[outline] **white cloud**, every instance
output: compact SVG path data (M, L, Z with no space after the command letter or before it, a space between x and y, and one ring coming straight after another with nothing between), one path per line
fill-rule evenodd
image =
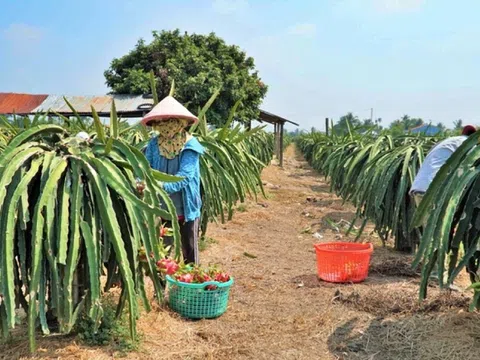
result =
M292 26L288 28L288 33L292 35L303 36L312 36L316 34L316 32L317 28L315 24L311 23L300 23Z
M421 8L427 0L374 0L373 2L374 8L378 11L391 13L406 12L415 11Z
M11 24L5 29L1 33L2 37L10 43L13 51L23 53L29 52L31 50L43 40L44 36L44 30L38 27L26 24L20 23Z
M212 4L212 6L215 12L223 14L230 14L237 13L245 11L248 7L249 5L247 0L214 0Z

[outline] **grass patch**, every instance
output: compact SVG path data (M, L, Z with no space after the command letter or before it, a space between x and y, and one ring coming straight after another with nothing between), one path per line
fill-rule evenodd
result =
M247 205L245 204L240 204L236 207L236 211L242 213L247 211Z
M109 299L104 302L103 310L104 312L101 323L96 325L94 321L85 313L75 326L75 331L81 342L89 346L111 346L118 356L125 356L129 352L138 350L139 344L139 334L136 340L131 339L127 316L116 317L116 305Z
M215 244L219 242L218 241L212 238L208 237L201 237L199 244L199 251L205 251L211 244Z
M305 228L301 230L301 234L313 234L313 231L311 227L309 226L305 227Z

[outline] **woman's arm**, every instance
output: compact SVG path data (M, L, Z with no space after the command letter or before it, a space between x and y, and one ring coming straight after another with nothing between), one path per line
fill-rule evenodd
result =
M189 182L194 178L196 170L198 166L199 159L199 155L197 152L190 150L185 150L181 156L180 168L176 176L183 177L184 179L178 182L164 183L163 187L166 192L170 194L175 193L181 190L186 187Z

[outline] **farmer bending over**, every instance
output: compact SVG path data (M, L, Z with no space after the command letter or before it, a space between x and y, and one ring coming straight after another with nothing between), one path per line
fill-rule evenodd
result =
M442 141L430 150L418 172L410 190L410 194L418 207L429 186L433 180L436 174L449 158L462 144L468 137L476 132L476 127L467 124L462 131L462 135L448 138ZM437 265L435 265L430 277L438 279ZM458 221L461 214L457 211L454 216L454 222ZM454 231L454 227L450 231L450 240L453 240ZM458 290L457 286L451 285L448 287L452 290ZM453 268L449 266L448 275L452 274ZM458 254L458 248L452 249L454 254Z
M200 180L199 156L205 151L197 139L187 132L187 128L199 120L176 100L169 95L157 105L143 118L142 123L147 126L151 126L158 134L149 141L145 153L146 157L152 168L167 174L183 177L181 181L162 184L163 189L169 194L175 206L180 226L183 257L186 263L199 263L198 249L199 221L201 209ZM171 245L172 239L165 239L167 245Z
M414 198L416 205L418 206L429 186L436 174L448 159L456 150L468 137L476 132L476 128L471 125L466 125L462 131L462 135L448 138L442 141L430 150L419 170L419 171L415 178L410 191L410 195Z

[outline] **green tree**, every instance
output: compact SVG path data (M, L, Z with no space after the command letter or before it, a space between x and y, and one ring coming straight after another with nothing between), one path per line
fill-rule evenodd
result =
M463 121L462 119L458 119L453 122L454 126L454 130L462 130L463 128Z
M359 120L358 116L355 116L350 112L345 115L341 117L340 118L338 122L333 126L333 129L335 133L340 135L344 135L348 133L348 127L353 130L354 129L360 127L363 123Z
M377 134L381 132L383 128L381 125L382 120L383 119L379 118L374 120L370 119L364 119L360 126L359 125L358 131L362 132L363 133L368 131L372 131L372 132Z
M438 128L442 131L442 132L447 130L446 126L441 122L438 122L436 126Z
M408 131L423 124L424 123L422 119L420 118L412 118L408 115L404 115L399 119L395 120L391 123L390 128L391 133L395 135L399 135Z
M216 125L222 125L228 117L229 111L238 100L242 100L242 105L237 111L235 120L245 122L258 118L260 105L267 92L267 87L261 80L256 70L253 58L247 56L238 46L226 44L224 40L211 33L207 35L189 34L185 32L183 36L178 29L173 31L153 31L153 41L148 45L143 39L139 40L134 49L122 57L113 59L109 68L104 73L107 85L112 89L112 93L123 94L145 94L150 93L149 71L154 71L157 91L160 99L168 95L173 79L175 83L175 97L193 112L197 112L199 108L203 106L217 89L222 90L210 109L207 116L209 123Z

